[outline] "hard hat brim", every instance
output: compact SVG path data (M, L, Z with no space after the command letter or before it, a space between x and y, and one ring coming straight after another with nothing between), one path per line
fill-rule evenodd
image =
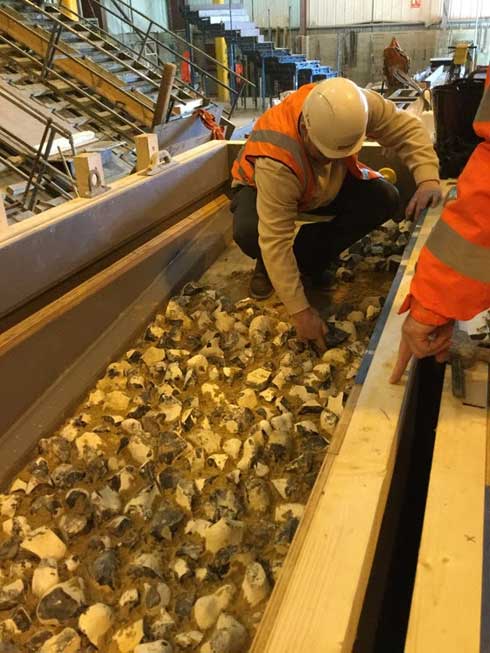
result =
M340 149L331 149L326 147L319 142L313 135L308 132L308 136L313 144L319 151L324 157L331 159L341 159L346 158L353 155L357 153L361 150L363 144L366 138L366 134L362 134L358 140L351 148L339 150Z

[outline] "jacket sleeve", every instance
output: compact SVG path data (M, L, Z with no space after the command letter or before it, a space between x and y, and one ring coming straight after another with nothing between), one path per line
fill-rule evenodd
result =
M428 324L442 324L450 320L468 320L490 307L490 185L487 180L490 167L490 142L482 142L474 151L460 177L457 186L457 199L447 204L421 252L409 294L402 307L401 312L409 308L413 317L419 321Z
M276 161L264 157L256 160L255 179L257 187L257 200L259 243L264 263L277 294L291 316L309 307L309 303L305 295L293 249L293 244L295 233L295 221L298 216L298 202L301 196L301 186L297 178L287 167Z
M364 90L369 109L369 116L367 128L368 136L378 141L381 145L394 151L407 166L414 178L417 185L425 181L434 180L439 180L439 162L428 134L421 121L415 116L405 111L398 110L395 104L374 91Z

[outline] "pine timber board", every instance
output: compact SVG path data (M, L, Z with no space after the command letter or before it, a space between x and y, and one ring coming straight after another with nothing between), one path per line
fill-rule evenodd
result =
M90 61L78 56L77 52L64 43L59 43L57 47L57 53L53 61L53 66L62 70L113 103L122 108L135 119L149 128L152 124L155 105L153 101L141 94L125 90L121 80ZM0 30L31 49L39 55L44 56L48 50L50 34L41 28L34 29L20 22L20 18L6 10L0 8Z
M397 437L403 410L407 374L402 383L394 386L387 382L396 359L403 317L398 316L398 311L408 291L419 253L441 211L441 206L428 211L414 233L416 240L412 249L368 373L357 398L356 406L338 451L327 454L296 535L252 645L251 653L331 653L351 651L353 646L391 479L397 448Z
M446 372L436 436L418 563L405 650L406 653L421 653L441 651L445 653L476 653L480 650L485 495L488 409L464 404L452 394L450 368ZM475 366L476 376L488 392L488 364L479 363Z

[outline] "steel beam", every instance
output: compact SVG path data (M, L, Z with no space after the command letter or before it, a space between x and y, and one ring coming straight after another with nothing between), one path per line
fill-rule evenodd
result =
M228 182L230 169L228 144L223 141L212 141L193 150L179 155L160 173L154 176L147 176L143 173L135 174L112 183L110 190L92 199L76 199L39 214L0 233L0 279L7 280L0 294L0 318L43 292L110 253L125 243L157 225L170 222L174 215L195 204Z

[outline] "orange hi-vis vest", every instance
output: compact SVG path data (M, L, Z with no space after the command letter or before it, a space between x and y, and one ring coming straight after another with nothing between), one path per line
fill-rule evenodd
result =
M304 102L309 93L315 85L307 84L289 95L278 105L265 112L257 121L245 145L240 151L232 168L232 175L234 180L242 184L255 187L255 160L259 157L267 157L275 160L287 166L299 179L303 187L303 192L298 209L303 210L307 208L310 201L313 197L316 186L316 179L299 131L299 122ZM345 158L349 172L358 178L366 180L378 178L382 176L359 162L356 155ZM335 127L332 125L326 125L326 129Z
M402 311L409 307L414 318L423 323L436 325L446 323L449 319L467 320L490 307L490 67L488 68L486 89L474 121L475 132L485 140L475 148L457 183L457 198L447 204L420 254L415 275L412 281L409 296L402 307Z

